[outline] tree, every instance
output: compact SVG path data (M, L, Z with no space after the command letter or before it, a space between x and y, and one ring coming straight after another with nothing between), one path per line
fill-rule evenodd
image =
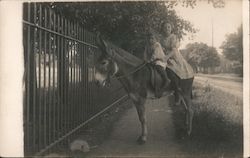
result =
M177 5L180 4L184 7L189 7L194 8L196 5L197 0L170 0L166 2L168 7L172 7ZM208 4L212 4L213 6L213 7L217 8L221 8L225 6L225 0L207 0Z
M235 72L242 75L243 73L243 35L242 24L238 29L236 33L233 33L226 36L226 39L222 44L220 48L223 50L222 52L225 57L226 58L232 61L233 65L233 68Z
M226 39L222 44L220 48L223 50L223 54L227 59L235 61L239 61L241 64L243 61L243 36L242 27L243 26L239 27L236 33L233 33L226 36Z
M187 34L187 32L195 33L197 31L190 22L183 19L176 14L175 10L173 10L173 6L179 4L188 7L195 7L197 0L170 0L168 1L156 1L112 2L89 2L81 3L50 3L49 5L55 9L58 12L64 15L65 17L77 20L88 30L92 32L99 32L118 46L138 56L142 55L146 42L146 36L149 26L153 28L159 33L161 33L161 27L163 23L167 21L172 23L174 27L174 33L178 35L179 38L181 38ZM207 0L208 4L211 4L215 7L223 7L225 3L225 0Z
M174 26L174 31L180 39L188 32L196 32L191 23L179 17L173 9L167 7L166 2L162 1L146 1L140 2L103 2L73 3L51 3L50 6L54 8L58 13L62 14L66 17L71 19L75 19L81 23L86 29L92 32L99 32L118 46L126 50L139 56L141 55L144 49L146 40L146 36L149 28L153 28L160 33L162 24L167 21L167 22L171 22Z
M204 72L207 72L209 67L210 68L212 69L212 72L214 68L220 65L220 58L219 58L217 50L213 47L211 47L206 44L202 43L199 43L195 42L197 43L188 44L186 47L186 49L182 50L182 53L188 62L192 66L194 70L198 71L198 68L200 68L204 69Z
M190 22L187 21L176 15L176 13L173 9L173 6L178 5L182 5L186 7L195 7L198 0L169 0L165 1L137 1L123 2L119 1L115 2L88 2L60 3L56 2L46 3L42 3L42 4L50 7L57 12L61 14L68 19L72 19L78 22L83 25L86 30L93 32L100 32L104 36L120 47L128 51L137 55L142 54L145 44L145 36L149 27L153 27L157 32L161 32L161 24L166 21L173 23L174 28L174 32L181 38L186 35L187 32L195 33L197 30L193 28ZM215 7L223 7L225 4L225 0L207 0L208 4L211 4Z

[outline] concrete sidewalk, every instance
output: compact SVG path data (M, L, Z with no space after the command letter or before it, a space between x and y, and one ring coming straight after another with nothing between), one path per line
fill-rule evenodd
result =
M140 133L140 126L136 110L134 107L130 109L123 115L119 121L115 123L114 128L109 138L102 144L97 148L92 150L86 157L98 157L113 156L120 157L125 156L132 157L136 156L145 157L154 157L159 156L178 157L183 156L184 153L181 152L180 147L176 142L174 136L174 128L172 120L172 111L170 107L169 102L167 96L157 100L147 100L146 105L147 112L148 132L148 141L143 145L139 145L135 142Z

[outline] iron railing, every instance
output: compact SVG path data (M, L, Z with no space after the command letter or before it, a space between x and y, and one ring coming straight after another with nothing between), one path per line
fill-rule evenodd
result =
M53 146L65 139L68 136L73 134L80 128L88 122L112 106L118 104L119 101L125 98L125 94L120 85L116 81L111 88L99 88L95 86L93 77L94 71L94 61L95 57L99 52L95 42L95 36L91 33L85 30L78 22L64 18L62 15L57 15L53 9L41 3L24 3L23 8L23 35L25 70L25 96L24 105L25 155L41 155Z

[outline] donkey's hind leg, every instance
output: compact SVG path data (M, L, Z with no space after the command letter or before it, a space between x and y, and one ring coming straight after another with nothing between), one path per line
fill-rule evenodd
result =
M194 112L192 108L191 96L184 96L184 103L185 101L184 105L185 103L187 108L186 111L186 118L187 134L190 135L191 135L192 129L192 124Z
M192 125L193 117L194 113L192 105L192 88L193 78L190 79L182 80L181 79L181 84L183 91L181 95L182 95L182 101L186 109L186 122L187 130L187 134L190 135L192 131Z

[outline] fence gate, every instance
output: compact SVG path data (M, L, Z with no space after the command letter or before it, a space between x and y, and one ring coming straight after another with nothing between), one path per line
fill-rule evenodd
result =
M99 88L95 86L93 76L94 71L93 62L96 54L98 54L98 50L95 44L95 36L85 30L78 22L71 20L65 18L61 15L56 14L54 10L42 3L23 3L23 36L25 67L25 90L24 109L25 155L41 155L49 149L66 138L99 114L120 101L125 98L124 92L118 82L113 84L112 88Z

